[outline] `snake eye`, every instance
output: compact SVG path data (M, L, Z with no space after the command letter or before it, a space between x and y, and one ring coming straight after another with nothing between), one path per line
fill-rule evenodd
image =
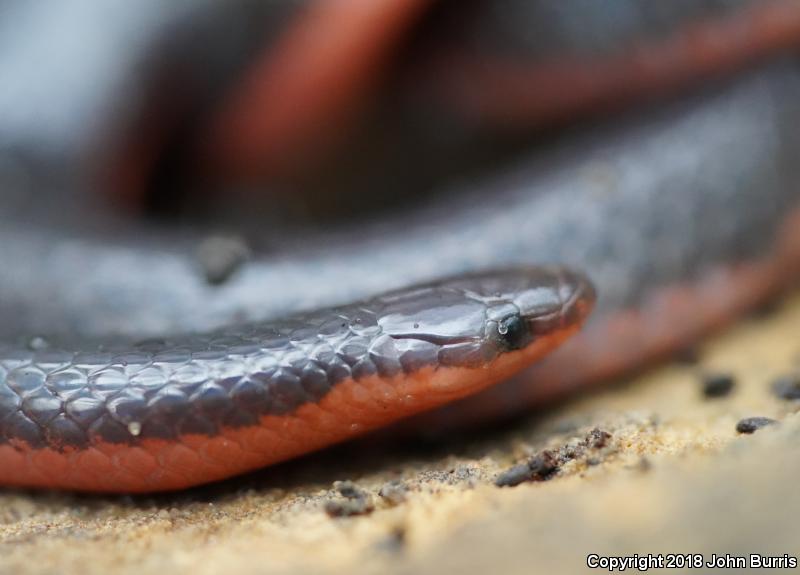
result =
M519 315L511 315L500 320L497 325L497 331L500 339L506 349L511 350L517 350L526 346L532 338L530 333L525 323Z

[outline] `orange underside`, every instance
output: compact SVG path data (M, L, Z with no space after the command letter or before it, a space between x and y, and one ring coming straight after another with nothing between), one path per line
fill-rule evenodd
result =
M331 140L376 80L376 75L389 59L405 33L430 4L430 0L320 0L312 4L296 25L290 28L276 47L268 46L225 103L209 131L209 157L214 158L223 171L247 177L292 170L306 170L306 162L323 140Z
M258 426L226 429L217 436L185 435L176 440L144 439L134 446L97 441L89 449L33 449L22 443L0 445L0 485L113 492L148 492L179 489L228 477L297 456L383 426L399 419L458 399L505 379L552 350L581 327L575 325L539 339L524 350L504 354L490 364L477 369L457 368L422 369L413 375L389 379L378 377L341 381L318 403L305 404L287 416L264 416Z

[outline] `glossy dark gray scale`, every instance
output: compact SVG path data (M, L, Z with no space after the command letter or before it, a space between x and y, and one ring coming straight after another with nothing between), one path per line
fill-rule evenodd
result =
M486 364L502 353L524 347L541 334L575 323L593 296L593 288L582 275L559 268L527 267L469 275L392 292L350 305L312 312L275 322L241 325L207 334L123 344L53 349L39 342L34 350L6 345L0 349L0 441L22 440L32 447L87 446L93 439L129 443L147 437L173 438L183 434L217 434L221 428L256 425L263 414L283 415L306 403L319 401L341 380L376 376L390 378L427 367L472 367Z

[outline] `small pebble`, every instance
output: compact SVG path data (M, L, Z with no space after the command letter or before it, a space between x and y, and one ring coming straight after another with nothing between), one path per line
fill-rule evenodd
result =
M385 501L392 505L398 505L406 500L407 489L405 485L396 481L391 481L384 484L379 490L378 495Z
M495 480L495 485L499 487L512 487L526 481L543 481L548 479L559 469L560 464L556 455L549 450L545 450L531 458L528 462L514 466L499 475Z
M196 258L207 282L211 285L220 285L226 282L247 260L250 256L250 250L242 237L233 236L215 235L204 239L198 247Z
M555 451L545 450L534 456L525 463L516 465L499 474L495 480L495 485L500 487L515 486L526 481L544 481L550 479L565 463L586 456L587 465L597 465L602 462L602 458L588 455L589 450L599 450L607 446L613 434L598 428L593 428L583 439L571 441Z
M704 375L702 381L702 393L707 398L717 398L724 397L730 394L735 385L735 379L733 375L726 373L710 373Z
M589 433L585 439L586 446L595 449L600 449L606 446L609 440L612 436L612 434L598 428L594 428Z
M326 501L324 507L325 512L331 517L345 517L357 515L362 515L370 513L374 510L374 506L368 493L350 481L337 481L332 485L344 499Z
M351 481L347 480L342 481L335 481L333 484L333 488L337 490L341 496L351 499L367 497L367 493Z
M372 502L367 499L349 499L345 500L331 500L326 502L324 508L327 515L331 517L347 517L368 514L372 512L374 508Z
M754 417L746 418L739 421L736 426L736 431L741 434L751 434L760 429L767 426L776 424L777 420L765 417L758 416Z
M529 467L526 462L522 464L517 464L501 473L497 476L494 483L499 487L512 487L532 479L532 475Z
M32 351L41 351L46 349L50 346L48 340L43 337L39 336L34 336L29 339L28 344L28 348Z
M789 400L796 400L800 399L800 374L788 374L775 379L772 386L773 391L779 398Z

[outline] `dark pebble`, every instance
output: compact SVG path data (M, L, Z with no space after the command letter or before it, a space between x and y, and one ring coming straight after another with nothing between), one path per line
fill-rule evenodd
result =
M735 386L735 379L732 374L722 373L713 373L711 374L704 374L702 382L702 389L703 395L707 398L718 398L728 396Z
M234 275L250 257L250 250L242 238L234 236L210 236L201 242L197 250L197 260L208 285L220 285L224 283Z
M760 429L767 426L777 424L776 420L770 418L757 416L743 419L738 422L736 426L736 432L743 434L751 434Z
M343 481L335 481L333 484L333 488L338 491L340 495L346 498L351 499L363 498L367 497L367 493L351 481L347 480Z
M528 465L535 478L543 480L548 478L559 469L560 463L555 454L548 450L545 450L533 457L528 463Z
M772 386L773 391L779 398L789 400L796 400L800 399L800 375L796 374L789 374L776 378Z
M406 486L399 482L391 481L383 485L377 494L384 500L393 505L397 505L405 501L407 490Z
M340 499L330 500L326 502L324 508L326 513L332 517L343 517L368 514L373 511L374 506L368 493L350 481L335 481L332 487L345 499Z
M587 465L596 465L602 462L601 458L588 456L589 450L598 450L607 446L613 434L598 428L594 428L582 439L578 443L573 442L562 447L556 451L545 450L529 459L526 463L518 464L499 474L495 480L495 485L501 487L508 487L515 486L526 481L544 481L549 479L567 462L583 457L587 457Z
M331 517L346 517L360 515L364 515L372 512L374 508L371 502L367 499L346 499L344 500L331 500L326 502L324 508L326 513Z
M545 450L533 457L526 463L516 465L498 475L495 481L495 485L499 487L510 487L518 485L526 481L543 481L548 479L560 468L560 463L556 455L552 451Z
M28 341L28 346L29 350L34 351L41 351L47 349L50 345L47 339L41 336L32 336Z
M499 487L512 487L532 479L532 475L529 467L526 462L522 464L518 464L499 474L495 480L495 485Z
M606 446L609 439L613 436L608 432L597 428L593 428L586 438L587 447L595 449L600 449Z

